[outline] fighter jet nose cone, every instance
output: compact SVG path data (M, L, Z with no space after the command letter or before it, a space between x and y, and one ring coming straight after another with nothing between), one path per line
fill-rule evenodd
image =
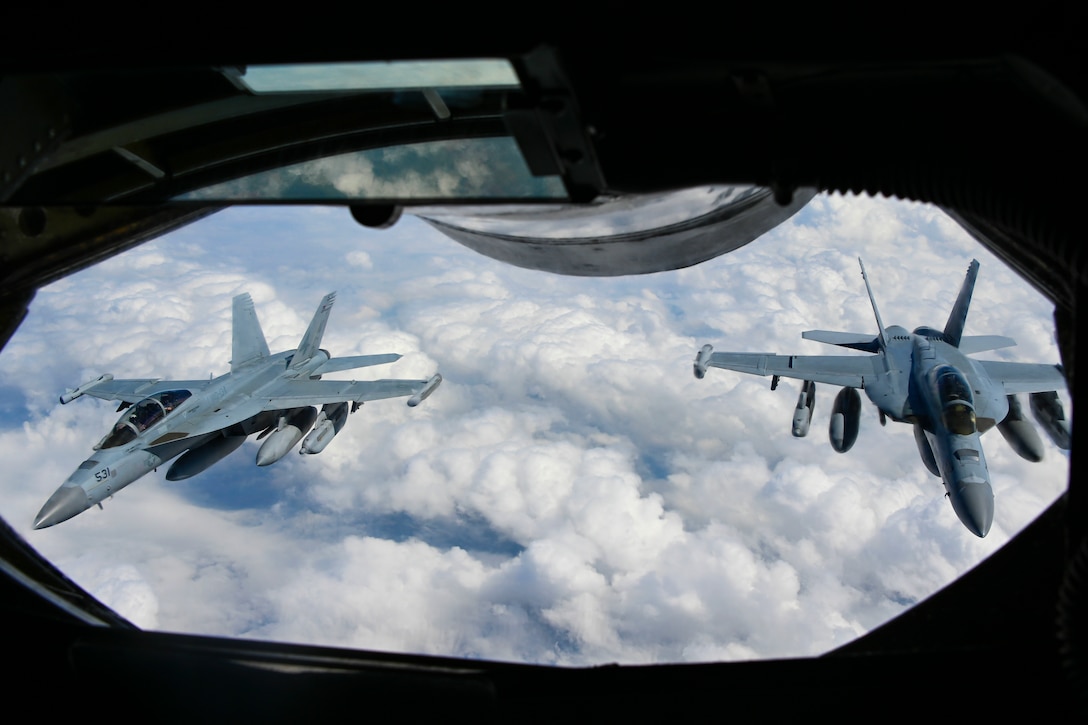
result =
M91 503L82 487L76 486L61 486L47 501L37 515L33 525L34 529L46 528L70 519L90 507Z
M955 507L961 521L972 533L981 538L987 535L992 525L994 510L994 500L992 491L989 485L985 483L969 483L962 486L959 492L959 504Z

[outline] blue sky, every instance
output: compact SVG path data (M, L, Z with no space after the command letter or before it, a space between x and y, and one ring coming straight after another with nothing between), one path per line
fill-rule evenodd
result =
M943 326L971 257L982 263L966 332L1011 335L1020 345L979 357L1057 363L1051 306L934 208L882 199L820 196L788 223L741 249L687 270L610 279L565 277L514 268L477 255L408 215L390 230L364 230L342 208L244 207L227 210L44 289L0 359L0 449L9 463L0 513L34 546L89 591L143 628L564 665L746 659L815 654L845 643L940 588L1003 544L1065 489L1067 459L1047 441L1046 460L1035 465L1018 458L995 432L983 437L996 497L995 524L984 541L965 531L919 458L909 426L881 427L867 402L855 449L840 456L827 443L827 416L835 390L821 385L810 436L794 439L788 431L799 384L786 380L772 393L766 379L713 369L702 382L691 376L691 359L704 342L720 350L819 353L827 348L799 336L806 329L874 331L875 324L855 258L863 255L885 324ZM227 371L230 354L230 298L248 290L273 350L294 348L322 295L339 293L323 345L335 355L399 352L404 358L361 376L421 378L440 371L446 382L418 409L396 400L368 402L320 456L289 456L268 469L255 467L253 441L194 480L171 483L152 473L97 508L52 529L30 531L34 513L116 419L115 406L87 398L59 407L57 394L95 376L198 378Z

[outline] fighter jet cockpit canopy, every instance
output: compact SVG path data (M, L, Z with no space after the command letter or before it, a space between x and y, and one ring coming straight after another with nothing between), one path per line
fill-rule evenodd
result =
M95 446L95 450L107 449L124 445L133 440L141 433L158 423L177 409L192 393L188 390L181 389L160 392L142 400L126 411L100 443Z
M952 366L943 365L934 368L931 374L936 383L941 404L944 423L948 430L957 435L971 435L977 431L976 419L972 392L963 374Z

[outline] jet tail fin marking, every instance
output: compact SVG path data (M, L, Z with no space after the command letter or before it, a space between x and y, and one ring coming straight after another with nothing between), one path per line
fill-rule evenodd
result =
M264 334L257 317L251 296L246 292L233 298L232 315L232 353L231 366L232 372L252 361L268 357L270 353Z
M884 326L878 309L875 300L868 277L865 271L864 265L860 257L858 259L862 275L874 313L878 327L878 338L881 351L886 348L886 341L884 333Z
M310 324L300 342L292 362L292 367L297 368L313 357L320 347L321 342L331 310L336 298L336 292L331 292L324 297L318 307Z
M954 346L959 347L965 325L968 309L971 301L973 290L979 267L979 262L973 259L970 264L964 281L958 296L944 329L944 334L946 341Z

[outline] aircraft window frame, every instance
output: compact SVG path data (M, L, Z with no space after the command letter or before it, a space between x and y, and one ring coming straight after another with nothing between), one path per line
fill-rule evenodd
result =
M192 396L192 391L185 389L175 389L158 392L152 397L158 400L165 410L165 414L169 415L173 412ZM171 396L171 404L167 403L167 396Z
M126 418L117 423L111 431L94 449L100 450L119 447L135 440L138 435L138 431Z
M977 432L977 423L975 413L972 407L962 402L954 402L945 407L942 416L944 424L949 431L956 435L970 435Z
M973 407L974 403L971 389L964 375L953 367L945 365L936 369L934 373L936 380L939 397L943 406L956 401L963 401Z

